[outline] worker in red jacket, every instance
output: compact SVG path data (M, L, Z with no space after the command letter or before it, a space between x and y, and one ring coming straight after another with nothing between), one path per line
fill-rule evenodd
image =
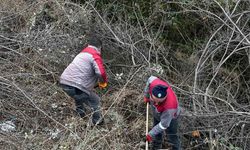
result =
M88 41L88 46L81 51L67 67L62 74L60 78L60 83L64 91L75 100L76 111L81 117L85 117L85 109L83 104L89 105L93 111L92 120L93 124L103 124L103 119L101 115L100 106L100 98L93 90L95 86L99 83L99 88L105 88L107 85L107 78L106 73L101 56L102 43L98 38L93 37Z
M180 150L180 143L179 138L177 134L178 124L178 117L180 113L180 109L177 98L174 92L168 83L154 76L151 76L148 80L145 87L144 92L144 101L149 103L151 107L153 114L153 124L154 126L149 132L146 136L146 140L150 142L152 141L152 149L156 150L157 149L161 149L162 145L164 131L166 131L168 138L169 143L173 145L172 148L174 150Z

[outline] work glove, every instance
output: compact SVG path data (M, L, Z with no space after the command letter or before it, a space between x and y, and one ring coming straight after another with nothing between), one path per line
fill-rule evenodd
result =
M196 131L192 131L192 137L196 138L200 138L200 134L199 130L194 130Z
M99 88L103 89L107 87L108 83L107 85L107 82L99 82L98 84Z
M146 141L151 142L152 141L152 137L148 134L146 136Z
M144 98L144 102L147 103L150 101L149 98L145 97Z

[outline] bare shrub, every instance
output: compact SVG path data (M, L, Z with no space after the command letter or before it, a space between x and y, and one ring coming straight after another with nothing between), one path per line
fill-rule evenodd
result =
M15 131L9 132L1 131L0 149L144 149L145 107L142 92L147 78L151 75L157 75L170 82L179 97L180 104L183 108L180 125L180 133L183 149L247 149L249 145L249 39L249 1L150 1L132 2L86 1L81 3L59 0L27 1L21 0L16 1L0 0L0 74L0 110L0 122L12 121L16 126ZM87 36L94 33L104 41L104 57L109 79L109 88L104 91L96 90L102 97L103 113L107 124L103 127L94 127L89 124L91 113L82 119L75 117L73 102L60 88L57 83L60 73L74 57L85 46ZM201 137L196 139L190 135L193 130L199 130ZM169 147L164 143L164 147Z

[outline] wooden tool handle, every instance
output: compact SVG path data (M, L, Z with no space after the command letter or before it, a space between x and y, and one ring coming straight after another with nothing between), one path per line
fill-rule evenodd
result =
M146 111L146 136L148 133L148 123L149 109L149 102L147 102ZM146 141L146 150L148 150L148 141Z

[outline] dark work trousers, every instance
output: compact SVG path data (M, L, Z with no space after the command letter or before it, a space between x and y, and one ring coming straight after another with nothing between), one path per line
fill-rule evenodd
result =
M61 86L66 93L75 100L76 112L82 117L86 116L85 115L85 111L84 104L88 105L91 109L93 112L92 118L92 122L95 124L99 122L102 118L101 119L100 104L100 97L96 94L94 92L90 92L90 94L88 94L82 91L77 88L70 86L62 84L61 85Z
M176 119L172 119L172 120L169 127L165 130L168 138L168 142L172 145L172 150L178 150L182 149L180 147L180 143L179 138L177 134L178 124L178 120ZM152 145L152 149L155 150L161 149L162 147L163 138L164 132L161 133L155 136L155 138L153 138ZM154 126L158 124L160 121L155 118L153 119L154 123L153 121Z

